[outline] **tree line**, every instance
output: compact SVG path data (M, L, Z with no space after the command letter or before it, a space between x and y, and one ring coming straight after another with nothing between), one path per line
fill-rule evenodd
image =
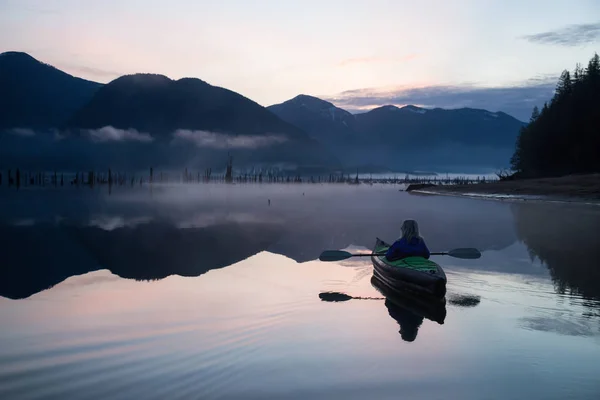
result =
M600 59L597 53L590 60L585 69L578 63L572 74L567 70L562 71L553 97L549 103L545 103L542 109L534 108L528 125L524 126L519 133L514 154L511 159L512 167L518 177L546 177L582 173L600 172L600 100Z

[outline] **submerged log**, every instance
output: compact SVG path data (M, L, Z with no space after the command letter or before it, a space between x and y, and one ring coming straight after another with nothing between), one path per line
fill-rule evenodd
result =
M434 187L437 185L426 183L422 184L411 184L404 190L407 192L413 191L416 190L421 190L427 188Z

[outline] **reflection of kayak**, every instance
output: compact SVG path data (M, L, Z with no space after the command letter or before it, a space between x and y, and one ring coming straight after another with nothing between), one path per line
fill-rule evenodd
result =
M414 295L407 292L396 291L388 286L374 275L371 279L371 283L381 294L385 296L385 305L388 310L389 315L397 322L400 327L399 333L404 341L411 342L417 338L418 331L423 322L424 318L443 324L446 316L445 299L441 299L430 296L426 297Z
M384 256L371 256L374 267L374 274L387 285L393 288L423 292L430 295L441 298L445 296L446 290L446 277L442 268L436 263L422 257L409 257L395 261L390 261ZM377 238L373 253L381 253L386 252L390 245Z
M446 305L445 298L438 298L430 296L424 296L410 293L410 292L396 290L388 286L375 275L372 276L371 281L372 286L386 298L386 306L391 316L400 323L402 319L400 316L409 314L417 317L421 319L426 318L439 324L443 324L446 316Z

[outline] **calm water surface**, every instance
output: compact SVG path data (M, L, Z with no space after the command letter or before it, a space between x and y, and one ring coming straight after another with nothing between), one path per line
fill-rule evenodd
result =
M238 398L319 399L600 399L600 207L536 203L501 202L458 198L409 195L392 186L248 185L192 185L136 189L115 189L110 196L101 189L0 190L0 399L234 399ZM430 249L439 251L459 247L478 247L484 255L478 261L435 257L449 275L446 305L424 305L409 299L385 299L373 283L371 262L360 258L332 264L315 261L322 250L348 248L364 252L373 246L376 236L392 242L399 234L402 219L417 218ZM321 301L318 294L330 291L378 300Z

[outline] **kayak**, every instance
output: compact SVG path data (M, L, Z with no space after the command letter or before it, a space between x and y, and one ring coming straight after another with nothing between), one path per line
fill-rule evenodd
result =
M374 275L385 284L393 289L413 291L439 298L443 298L446 293L446 276L441 266L430 260L420 257L408 257L400 260L392 261L388 260L385 256L372 256L371 259L374 266ZM376 242L373 253L385 253L391 245L376 237Z

